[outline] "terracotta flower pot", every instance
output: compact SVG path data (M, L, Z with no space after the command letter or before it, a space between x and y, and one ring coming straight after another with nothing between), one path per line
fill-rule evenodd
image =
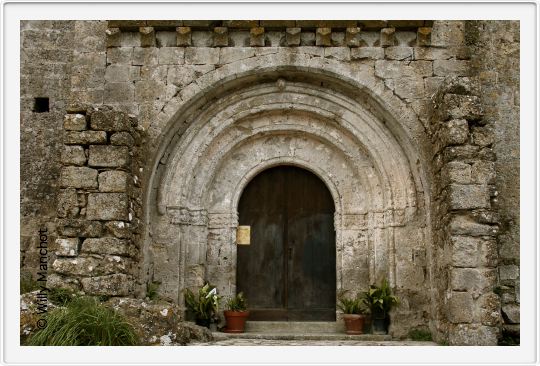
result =
M245 323L249 315L249 311L224 311L225 318L227 323L224 332L229 333L243 333L245 329Z
M346 334L363 334L364 317L363 315L355 314L344 314L343 317L346 329Z

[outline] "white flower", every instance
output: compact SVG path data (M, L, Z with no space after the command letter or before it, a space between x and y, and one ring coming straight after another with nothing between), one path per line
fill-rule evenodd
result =
M217 293L217 289L215 288L214 288L207 294L206 298L210 298L209 297L216 294Z

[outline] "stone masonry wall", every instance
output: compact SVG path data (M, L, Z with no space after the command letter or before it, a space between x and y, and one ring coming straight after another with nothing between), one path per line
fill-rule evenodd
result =
M88 294L124 296L131 295L139 282L137 278L139 258L140 228L139 224L142 213L142 199L141 182L139 178L141 168L139 151L142 141L141 133L137 129L137 120L124 113L103 107L91 110L73 109L64 117L64 143L61 159L63 166L60 173L57 213L58 219L58 238L56 242L56 258L52 265L54 273L49 275L48 287L67 287L83 291Z

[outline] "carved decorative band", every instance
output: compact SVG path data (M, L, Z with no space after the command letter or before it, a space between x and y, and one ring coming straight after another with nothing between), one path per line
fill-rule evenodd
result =
M202 226L206 226L208 222L208 215L206 210L202 209L190 209L182 207L167 207L167 213L172 224Z
M232 227L238 227L238 215L235 213L208 213L208 229L214 229Z

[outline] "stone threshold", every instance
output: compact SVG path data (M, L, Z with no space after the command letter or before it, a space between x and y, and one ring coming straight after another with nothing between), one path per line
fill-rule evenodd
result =
M252 339L275 340L281 340L302 341L306 340L323 341L373 341L375 342L392 341L391 335L377 335L371 334L349 335L342 333L289 333L249 332L233 334L235 333L212 332L215 341L218 341L230 339Z

